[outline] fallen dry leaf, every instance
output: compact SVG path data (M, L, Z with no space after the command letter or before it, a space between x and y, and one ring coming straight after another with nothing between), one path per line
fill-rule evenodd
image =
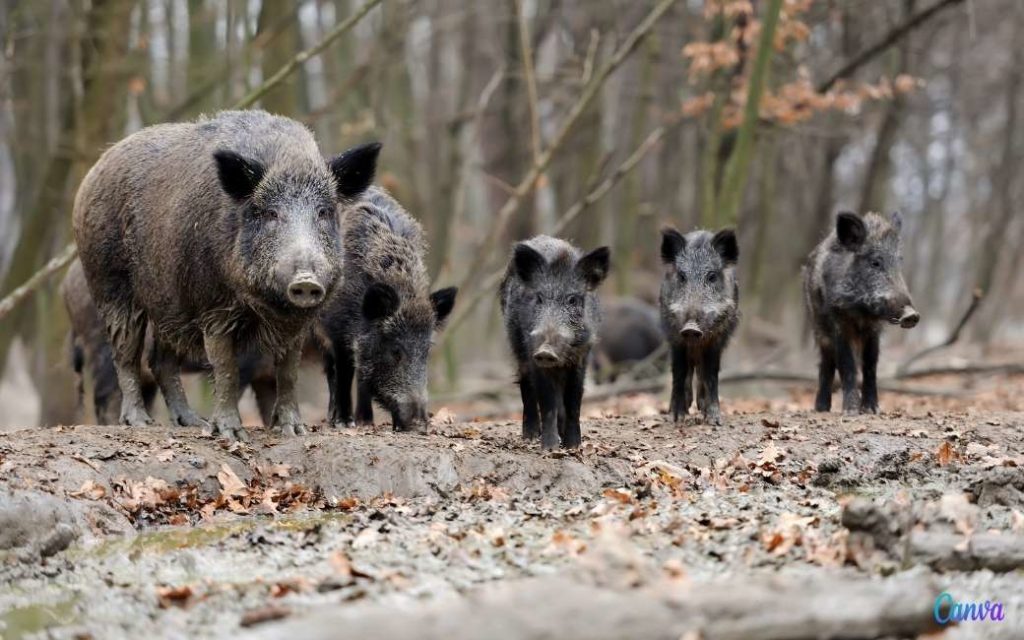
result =
M191 586L185 585L176 587L164 587L158 588L157 592L160 608L166 609L174 606L183 608L188 606L189 602L193 596L193 591Z
M271 621L282 619L291 615L291 609L281 605L271 604L260 608L247 611L243 614L240 620L241 627L249 627Z
M441 407L432 417L432 421L438 424L443 424L447 425L454 424L457 420L456 414L446 407Z
M962 461L962 455L954 449L950 442L944 441L939 447L936 453L936 460L939 466L945 466L954 461Z
M73 497L90 499L91 500L99 500L106 496L106 490L104 486L96 484L93 480L87 480L77 491L71 492L68 494Z
M227 463L221 465L221 470L216 474L222 488L222 494L227 497L232 497L243 496L249 493L249 489Z

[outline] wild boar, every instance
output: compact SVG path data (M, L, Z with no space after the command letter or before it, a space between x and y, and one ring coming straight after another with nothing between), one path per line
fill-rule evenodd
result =
M259 111L229 111L188 123L156 125L139 131L108 149L83 180L74 202L73 227L88 285L110 338L122 400L120 423L135 426L151 423L141 392L141 356L148 323L154 330L153 372L175 424L197 425L228 438L246 437L238 411L239 379L238 354L245 352L267 353L274 359L278 394L272 420L274 427L287 434L304 433L294 389L302 345L326 298L334 291L341 269L339 208L353 204L372 182L380 145L368 143L325 161L309 130L296 121ZM215 409L208 424L189 407L180 381L181 359L201 360L205 356L214 370Z
M578 448L581 444L580 414L587 363L600 326L601 312L596 290L606 277L610 267L610 250L605 246L586 253L563 240L544 235L514 244L513 254L500 287L500 301L508 337L517 365L523 408L523 439L541 437L542 449L551 450L561 443L564 448Z
M606 300L602 303L603 316L596 345L596 352L593 358L595 377L613 382L623 370L647 359L665 343L658 309L636 298L618 298L610 301ZM660 361L650 368L651 372L663 371Z
M722 422L718 388L721 358L739 322L739 291L735 268L740 253L735 233L732 229L724 229L713 234L704 230L697 230L684 235L674 228L667 227L662 230L661 257L665 267L660 296L660 309L665 334L671 347L672 385L670 412L676 421L687 415L694 396L694 377L696 373L696 401L706 423L718 425Z
M341 287L328 303L321 320L329 348L324 359L331 395L329 412L331 422L344 425L373 423L373 401L377 401L390 412L395 430L417 429L425 426L427 419L427 364L434 331L440 330L455 304L457 289L452 287L429 292L429 278L424 261L427 245L421 226L384 190L372 186L358 205L350 210L343 224L343 243L346 259ZM357 398L354 422L351 395L353 377L356 381Z
M880 335L885 321L908 329L918 325L920 315L915 308L902 273L901 237L902 218L897 211L888 218L876 213L869 213L862 217L852 212L840 212L835 227L812 252L804 269L804 290L816 341L820 352L818 390L814 406L817 411L830 411L833 382L837 368L843 388L843 413L878 413L877 368L880 352ZM862 395L857 392L857 357L861 358L862 376Z

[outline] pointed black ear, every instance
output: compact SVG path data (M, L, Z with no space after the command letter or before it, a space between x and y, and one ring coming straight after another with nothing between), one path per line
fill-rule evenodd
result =
M440 326L447 318L451 312L454 306L458 290L455 286L432 292L430 298L435 313L436 325Z
M374 180L378 156L382 145L378 141L349 149L329 159L328 165L335 179L339 197L343 199L351 199L358 198L371 185Z
M232 198L239 201L247 199L253 194L264 175L264 167L258 162L247 159L232 151L226 150L216 150L213 155L217 166L219 180L224 191Z
M584 255L579 261L576 268L580 272L590 288L595 288L605 279L608 274L610 267L610 249L605 246L596 249Z
M901 231L903 222L901 213L898 211L894 211L891 215L891 222L892 226L896 231L898 235Z
M395 313L399 306L399 298L397 292L389 285L378 283L374 283L365 291L362 307L363 316L370 321L374 321L386 319Z
M739 255L739 249L735 231L730 228L719 230L713 237L711 243L713 247L719 254L727 265L732 265L737 263Z
M663 227L661 233L662 233L661 256L664 263L669 264L673 264L678 256L684 249L686 245L685 237L677 230L671 227Z
M867 235L867 229L861 217L854 213L848 212L840 212L837 217L836 227L837 237L840 245L849 250L856 250L865 242Z
M513 261L516 273L521 281L525 283L529 283L537 272L546 265L546 261L543 255L524 242L520 242L515 245L514 250Z

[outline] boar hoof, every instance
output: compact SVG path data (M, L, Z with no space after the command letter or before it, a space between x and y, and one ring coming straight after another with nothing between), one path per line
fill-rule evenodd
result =
M120 417L120 423L127 426L138 427L151 425L153 421L146 410L141 407L137 407L125 406Z
M535 426L530 426L524 425L522 432L522 438L525 440L532 440L540 438L541 434L540 429Z
M708 425L721 426L722 424L722 418L720 413L716 411L705 413L704 418L704 423Z
M551 451L557 448L559 444L557 435L553 434L549 435L545 434L542 438L541 446L544 451Z
M203 430L203 434L215 437L221 437L233 441L238 440L247 443L250 439L247 432L242 428L239 416L235 415L227 416L214 416Z
M282 436L299 436L308 434L307 428L302 423L297 423L293 424L286 424L282 425L277 429Z
M192 410L190 409L172 416L172 422L177 425L183 427L207 427L207 421L202 418Z
M875 403L865 402L867 403L862 403L860 411L863 414L871 414L875 415L879 414L879 407L876 401Z

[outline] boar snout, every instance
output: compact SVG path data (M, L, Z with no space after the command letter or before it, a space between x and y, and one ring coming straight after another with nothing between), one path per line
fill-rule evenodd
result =
M534 346L531 357L537 366L544 367L560 366L563 362L567 350L573 337L557 326L548 326L530 332L531 341Z
M690 320L684 324L680 331L680 335L686 340L698 340L705 334L696 321Z
M906 305L903 309L898 320L899 325L903 328L907 329L915 327L920 322L920 314L910 305Z
M428 419L425 401L417 399L398 403L396 410L392 415L393 424L396 431L422 431L426 426Z
M325 296L325 291L323 286L319 281L312 273L305 272L297 274L288 285L287 294L289 302L297 307L304 308L309 308L321 304Z
M552 367L558 365L561 360L555 350L549 344L544 344L534 352L532 356L535 363L541 367Z

